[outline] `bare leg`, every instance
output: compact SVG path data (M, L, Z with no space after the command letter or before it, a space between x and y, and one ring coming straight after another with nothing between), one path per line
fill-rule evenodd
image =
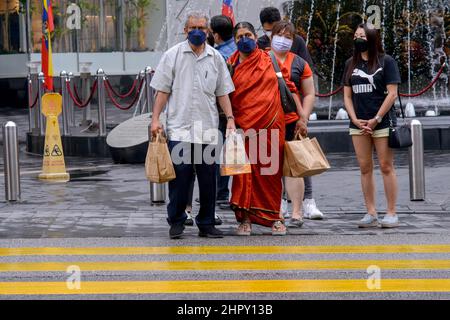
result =
M374 139L374 142L376 149L380 165L380 167L383 178L385 193L387 201L387 214L395 216L396 212L396 205L398 193L398 185L397 178L394 166L394 153L392 149L388 145L388 138L381 138L379 139Z
M303 218L302 205L303 200L304 196L304 191L305 187L303 178L297 178L285 177L285 187L288 195L292 202L293 211L292 212L292 218L301 220Z
M375 186L373 174L373 144L371 136L353 136L352 138L357 158L359 163L361 174L361 180L362 188L368 213L374 216L378 213L377 212L375 202Z

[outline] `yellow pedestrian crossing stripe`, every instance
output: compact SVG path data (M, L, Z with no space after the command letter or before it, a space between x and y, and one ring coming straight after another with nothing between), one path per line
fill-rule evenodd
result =
M154 247L45 247L23 248L0 248L0 273L3 279L0 283L0 295L83 295L146 294L269 293L330 293L359 292L363 293L384 292L450 292L450 273L450 261L439 254L450 253L450 245L436 244L434 245L379 245L357 246L206 246ZM220 271L207 275L215 277L210 280L201 279L197 281L115 281L114 275L109 275L108 281L84 281L85 272L95 272L95 275L113 271L118 272L197 272L201 276L203 271ZM362 271L362 277L367 274L367 279L285 279L226 280L220 279L224 271L230 272L249 271L264 271L264 278L269 277L279 271L293 271L292 276L301 271L356 271ZM380 289L374 289L368 283L367 268L374 265L381 270L398 270L439 271L439 279L380 279ZM7 274L12 273L55 272L54 277L64 277L62 282L35 281L37 275L32 275L33 281L11 282L4 279L17 280L17 275L10 279ZM67 269L76 266L81 272L81 287L78 291L64 281L70 278ZM385 254L415 254L414 259L386 259ZM46 257L63 257L65 261L39 261ZM325 260L318 259L306 260L319 254L332 255ZM436 259L420 259L420 254L437 254ZM133 261L111 261L128 255L134 257ZM23 262L11 262L11 257L29 257ZM381 255L376 259L364 259L367 254ZM280 255L266 259L257 259L259 255ZM104 261L96 261L96 257L100 257L104 260L106 255L116 258ZM169 261L151 261L156 255L159 260L166 255ZM348 254L360 255L358 259L345 259ZM296 258L286 259L286 255L300 255ZM81 256L90 257L88 261L82 261ZM151 279L158 280L153 273ZM183 259L176 260L177 255ZM254 260L248 255L253 255Z
M0 263L0 272L65 272L69 266L76 266L80 268L82 272L99 271L236 271L267 270L267 271L294 270L367 270L368 267L374 265L382 269L389 270L450 270L450 260L334 260L312 261L283 261L275 260L273 261L155 261L143 262L139 261L119 262L31 262L9 263Z
M450 279L381 279L380 289L371 289L367 284L367 280L352 279L350 280L237 280L215 281L137 281L133 282L125 281L115 281L82 282L80 289L70 290L64 282L0 282L0 295L92 295L97 294L101 295L116 294L179 294L224 293L317 293L344 293L352 292L356 293L393 292L450 292Z
M450 253L450 245L443 244L441 245L380 245L358 246L207 246L177 247L91 247L77 248L63 247L11 248L0 248L0 257L13 256L53 256L76 255L84 256L99 255L206 255L247 255L252 254L256 255L287 254L362 254L421 253Z

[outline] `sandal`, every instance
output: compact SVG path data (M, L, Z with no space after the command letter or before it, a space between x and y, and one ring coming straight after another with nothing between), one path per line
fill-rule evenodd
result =
M251 229L252 231L251 223L249 222L244 222L239 225L239 226L236 233L239 236L251 236Z
M301 228L304 224L304 220L302 219L298 219L292 218L289 223L288 227L291 228Z
M287 233L287 231L286 227L283 222L279 221L278 221L274 223L272 227L272 236L285 236Z

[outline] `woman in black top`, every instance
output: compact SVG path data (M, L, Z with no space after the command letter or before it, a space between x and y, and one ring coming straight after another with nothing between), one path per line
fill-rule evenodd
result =
M395 111L393 107L397 98L398 86L401 80L397 64L393 58L384 54L379 33L371 24L363 24L358 26L354 36L355 49L353 58L349 59L346 64L343 81L345 106L351 119L350 132L360 167L361 173L362 187L368 214L359 223L360 228L377 227L379 223L375 202L375 186L373 174L373 150L375 146L383 177L385 192L387 200L387 214L381 223L382 227L392 228L398 226L398 218L396 214L396 205L398 190L397 179L394 166L394 157L393 150L388 147L389 127L390 121L396 123Z

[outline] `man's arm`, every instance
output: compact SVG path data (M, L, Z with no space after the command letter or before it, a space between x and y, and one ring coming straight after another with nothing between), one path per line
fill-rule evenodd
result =
M154 136L159 132L163 130L163 128L160 122L160 117L161 113L166 105L168 101L170 95L171 94L160 91L158 91L156 97L153 109L153 112L151 126L151 131Z
M229 98L229 95L224 95L226 96L221 96L217 97L218 101L219 104L224 113L227 118L227 137L230 132L231 131L235 131L236 127L234 118L232 110L231 102Z

